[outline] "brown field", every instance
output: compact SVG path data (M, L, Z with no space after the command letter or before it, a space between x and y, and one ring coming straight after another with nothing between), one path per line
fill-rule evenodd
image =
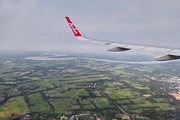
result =
M180 100L180 93L176 94L178 93L171 93L169 94L173 96L178 100Z

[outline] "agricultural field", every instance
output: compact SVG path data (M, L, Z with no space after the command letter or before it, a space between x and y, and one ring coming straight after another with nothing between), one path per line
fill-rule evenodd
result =
M0 60L0 119L4 119L11 116L13 114L28 114L33 119L45 119L56 118L64 115L70 117L74 115L84 114L88 113L87 117L91 118L94 114L106 117L106 119L116 119L121 120L121 115L128 115L131 119L135 119L137 116L147 120L152 119L160 120L168 117L174 119L179 118L180 102L170 94L174 93L179 94L179 81L180 75L176 73L180 70L180 66L177 62L158 64L133 64L102 61L95 60L88 58L92 55L84 54L69 54L67 58L61 57L57 58L51 54L50 58L55 58L58 60L47 60L43 56L44 60L37 60L44 54L21 54L16 56L10 55L1 55ZM33 57L29 57L32 59L26 59L24 58L35 55L36 60L33 60ZM106 58L102 55L94 55L95 57ZM79 56L83 58L88 57L87 59L81 59ZM70 59L76 57L78 57L78 59Z
M12 114L20 114L26 112L24 113L28 113L29 111L28 106L27 108L27 104L24 100L22 96L20 96L18 97L10 98L4 105L0 106L0 118L5 118L3 117L10 116Z

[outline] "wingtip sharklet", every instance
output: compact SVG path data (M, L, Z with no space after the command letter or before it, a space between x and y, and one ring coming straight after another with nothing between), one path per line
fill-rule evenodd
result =
M80 32L72 22L70 18L67 16L65 16L66 19L72 31L75 36L76 37L80 37L84 35L80 33Z

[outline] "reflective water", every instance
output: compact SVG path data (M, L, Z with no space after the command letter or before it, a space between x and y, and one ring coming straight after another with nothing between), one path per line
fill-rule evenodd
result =
M58 58L50 57L36 56L32 56L24 58L27 60L73 60L78 59L93 60L98 61L109 62L118 63L133 64L158 64L167 63L171 61L143 61L139 62L129 61L120 61L107 59L103 59L91 58L84 57L80 58L76 57L68 57Z

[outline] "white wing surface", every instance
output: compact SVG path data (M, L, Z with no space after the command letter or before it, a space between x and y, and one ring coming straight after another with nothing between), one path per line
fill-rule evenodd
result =
M114 52L118 52L130 50L141 50L150 52L159 53L161 54L161 56L155 57L154 60L159 61L164 61L169 60L180 59L180 50L178 49L172 49L166 48L154 47L148 46L134 45L121 43L117 43L105 41L99 40L88 38L80 32L72 22L69 17L65 16L67 17L65 17L75 37L80 40L89 42L96 43L104 45L109 45L114 47L112 48L107 50L107 51Z

